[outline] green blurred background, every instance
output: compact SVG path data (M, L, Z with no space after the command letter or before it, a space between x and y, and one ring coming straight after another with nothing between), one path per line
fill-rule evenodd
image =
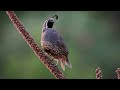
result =
M47 18L56 14L60 17L59 18L55 24L54 27L61 35L63 37L66 44L69 50L69 58L72 64L73 69L69 69L67 66L65 71L62 71L62 70L59 63L58 67L65 75L68 79L95 79L95 68L100 67L102 71L104 80L105 79L116 79L117 77L115 71L118 67L120 67L120 34L120 12L118 11L15 11L15 12L26 29L32 36L37 44L39 44L39 45L41 49L40 41L41 35L42 25ZM5 11L0 11L0 78L3 79L55 79L54 77L49 71L41 62L26 43L11 22L7 15Z

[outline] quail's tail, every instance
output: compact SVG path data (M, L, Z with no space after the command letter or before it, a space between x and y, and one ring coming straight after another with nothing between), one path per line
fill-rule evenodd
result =
M69 67L70 68L72 68L72 66L68 58L65 59L67 60L61 60L63 59L60 60L61 64L61 68L65 71L65 65Z
M62 60L60 60L61 67L63 70L64 72L65 70L65 62Z
M65 62L65 66L66 65L70 68L72 68L72 66L68 58L67 58Z

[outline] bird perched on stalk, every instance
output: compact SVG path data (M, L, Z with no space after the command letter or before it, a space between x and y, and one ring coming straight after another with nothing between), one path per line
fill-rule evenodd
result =
M60 62L61 67L64 71L65 69L65 65L66 65L70 68L72 68L72 66L68 58L68 50L62 38L58 33L53 27L53 25L58 18L58 15L54 15L54 16L49 18L44 22L42 30L41 39L41 46L47 55L51 56L52 58L52 60L56 60L57 62L56 66L57 64L58 66L58 62Z

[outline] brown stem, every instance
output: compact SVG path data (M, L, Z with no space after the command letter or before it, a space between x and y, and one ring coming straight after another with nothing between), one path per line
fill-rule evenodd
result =
M24 26L23 26L14 12L15 11L6 11L7 14L12 22L19 32L23 38L27 43L33 51L38 57L42 62L49 70L55 77L57 79L67 79L64 75L53 62L53 61L46 56L39 47L34 41L30 34L25 30Z
M95 72L96 72L96 79L102 79L102 73L100 69L101 68L97 68Z

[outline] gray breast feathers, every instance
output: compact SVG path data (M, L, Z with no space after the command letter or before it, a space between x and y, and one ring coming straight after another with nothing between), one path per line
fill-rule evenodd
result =
M63 41L63 40L59 34L53 29L51 28L49 28L45 30L42 34L41 41L48 41L52 43L56 43L58 41Z

